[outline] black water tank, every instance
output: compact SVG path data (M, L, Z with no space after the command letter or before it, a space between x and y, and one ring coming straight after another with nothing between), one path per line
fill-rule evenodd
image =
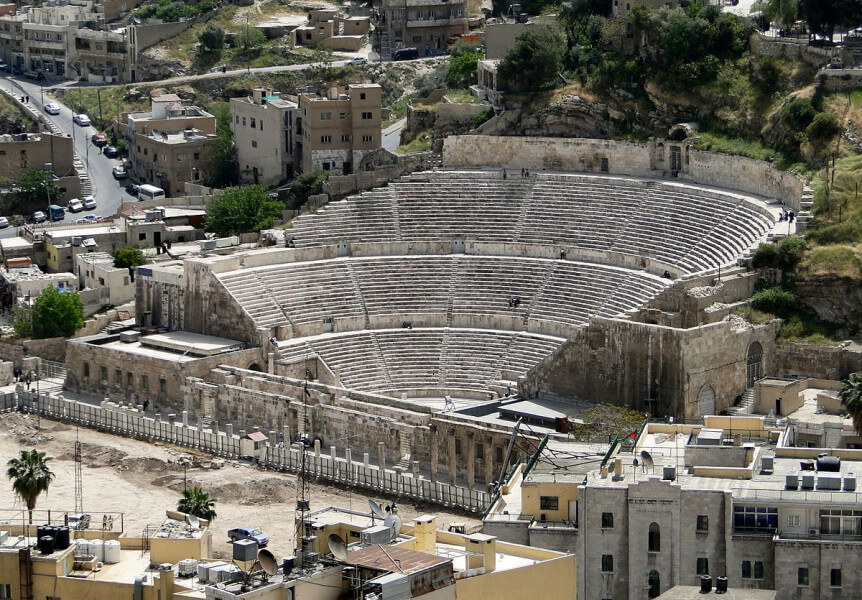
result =
M55 548L55 541L53 536L47 535L38 538L38 548L41 553L47 555L53 553Z
M712 589L712 580L711 576L706 575L702 575L701 578L701 586L700 584L701 593L710 593Z
M723 594L727 592L728 586L728 582L727 577L721 576L716 578L716 594Z
M42 525L38 525L37 528L37 540L42 537L46 535L50 535L46 532L46 526Z
M828 472L840 472L841 461L840 457L828 456L821 456L817 458L816 465L817 471Z
M292 571L294 567L295 561L295 557L283 558L282 569L284 575L289 575Z
M55 548L58 550L64 550L68 548L71 544L70 537L70 531L68 527L61 527L56 527L55 544Z

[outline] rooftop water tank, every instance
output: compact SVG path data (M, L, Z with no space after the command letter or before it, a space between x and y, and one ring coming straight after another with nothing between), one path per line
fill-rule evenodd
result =
M103 543L104 557L103 562L107 564L115 564L120 562L121 558L121 543L117 540L108 540Z

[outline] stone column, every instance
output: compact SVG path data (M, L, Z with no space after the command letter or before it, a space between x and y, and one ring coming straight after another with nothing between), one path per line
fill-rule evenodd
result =
M337 451L336 446L332 445L334 446L330 446L330 457L333 461L337 459Z
M475 467L476 455L475 448L476 446L474 433L469 432L466 441L467 447L466 471L467 481L467 485L470 490L474 489L475 483Z
M386 467L385 446L385 442L378 442L378 462L380 471L385 471Z
M319 460L321 455L321 443L319 439L315 439L314 444L314 448L315 458Z
M369 453L365 452L367 453L363 453L363 467L368 468L370 464L370 457Z
M189 418L188 411L183 409L182 414L182 423L183 427L188 427L189 422Z
M437 432L438 430L436 425L431 425L429 429L429 440L430 446L429 450L430 474L431 481L435 483L437 482L438 474L438 464L439 458L438 439Z
M220 434L219 433L219 422L216 420L212 420L210 424L210 428L212 433L216 435Z
M493 452L494 448L493 443L493 438L487 436L484 441L484 479L486 484L490 484L494 479L494 467Z
M289 426L286 425L282 427L282 435L284 444L287 448L291 445L292 441L291 435L291 431Z
M456 485L457 481L457 463L455 430L450 428L448 439L448 452L449 474L449 483L452 485Z
M225 433L227 437L233 437L233 424L229 423L225 425Z

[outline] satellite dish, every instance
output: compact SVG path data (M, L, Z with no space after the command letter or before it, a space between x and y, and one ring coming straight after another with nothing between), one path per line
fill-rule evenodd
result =
M372 499L369 498L368 501L369 506L374 516L380 519L386 519L387 515L383 508Z
M187 517L187 521L189 525L193 528L197 529L200 528L200 520L198 516L190 514L188 514Z
M338 534L332 533L328 537L328 543L330 551L337 560L341 561L345 561L347 557L347 544L342 540Z
M395 540L400 531L402 524L402 520L397 513L397 508L394 504L387 508L387 513L384 519L384 526L388 527L391 531L391 540Z
M262 549L258 551L257 558L262 570L268 575L271 576L275 575L278 571L278 562L272 552L266 549Z
M644 466L650 468L654 467L654 462L652 457L650 453L646 450L642 450L640 454L641 459Z

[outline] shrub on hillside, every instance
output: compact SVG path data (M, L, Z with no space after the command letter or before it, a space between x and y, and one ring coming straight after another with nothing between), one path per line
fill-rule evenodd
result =
M751 307L756 310L774 314L778 316L786 316L793 312L799 305L798 299L795 294L777 287L773 287L761 291L754 294L751 299Z

